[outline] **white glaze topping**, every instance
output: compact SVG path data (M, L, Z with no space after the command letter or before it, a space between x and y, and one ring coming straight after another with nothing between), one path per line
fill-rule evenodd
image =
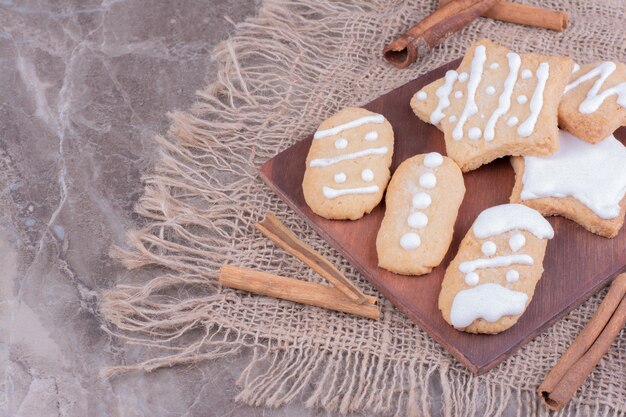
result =
M526 69L522 71L521 76L522 79L528 79L532 77L532 71L528 69Z
M541 239L551 239L554 235L554 230L548 221L537 211L521 204L504 204L486 209L478 216L473 225L473 231L475 236L480 239L484 239L510 231L515 230L526 230Z
M424 209L428 208L431 204L432 200L429 194L424 192L419 192L412 196L412 206L417 209Z
M323 188L323 192L324 196L328 199L333 199L344 195L355 194L370 194L379 192L379 188L376 184L371 186L353 188L341 189L337 189L325 186Z
M419 179L419 184L424 188L431 189L435 187L437 182L436 177L433 173L429 172L425 172L427 173L422 174Z
M449 107L450 103L449 97L453 86L458 76L457 72L453 70L448 70L445 75L445 80L444 84L439 87L436 91L436 95L438 98L438 104L434 111L430 114L430 122L435 125L441 121L446 115L442 111Z
M580 104L579 111L584 114L589 114L597 111L607 97L616 94L618 95L617 102L621 107L626 107L626 81L606 89L600 93L603 84L611 75L616 69L616 63L609 61L602 63L590 71L575 80L566 86L564 91L565 93L585 82L598 76L599 77L590 88L586 97Z
M471 272L465 275L465 281L467 285L474 286L478 284L479 280L479 276L478 274L474 272Z
M369 141L374 141L378 139L378 132L376 131L370 131L364 136L364 140Z
M469 129L468 134L469 139L474 140L478 140L482 136L482 132L480 128L476 127L473 127Z
M499 98L498 106L494 112L490 117L485 127L485 141L492 141L495 136L495 127L499 118L507 112L510 108L512 92L517 79L518 73L521 63L521 59L519 55L515 53L508 53L507 58L509 66L509 73L504 82L504 88L502 93Z
M468 80L469 75L465 72L461 72L458 77L459 81L463 83Z
M412 228L419 229L421 229L427 226L428 222L428 218L424 213L420 212L415 212L413 213L412 213L408 216L407 221L408 225Z
M526 240L525 236L523 234L519 233L515 233L510 237L509 242L509 246L513 252L516 252L525 246Z
M358 127L362 125L373 123L383 123L385 119L383 115L377 114L369 115L363 116L349 122L328 129L322 130L318 130L314 135L314 139L320 139L338 134L343 131Z
M374 178L374 174L372 170L370 169L364 169L363 171L362 169L361 176L362 180L366 182L370 182L373 181Z
M492 95L495 94L496 90L495 87L491 86L488 86L485 91L488 95Z
M474 272L479 269L493 268L500 267L505 267L514 264L533 265L534 261L533 258L525 254L515 254L511 255L496 256L491 258L480 258L473 260L462 262L459 266L459 270L464 273Z
M467 89L467 97L463 111L456 126L453 130L453 139L458 140L462 139L463 135L463 129L464 125L469 118L478 112L478 107L475 101L475 97L478 86L482 77L483 68L486 58L486 49L484 45L477 45L471 65L470 76Z
M520 195L523 201L544 197L563 197L570 196L580 201L602 219L612 219L618 217L620 213L620 203L626 192L626 148L612 135L597 144L593 144L583 141L564 131L559 131L560 148L555 153L545 158L525 157L524 174L522 179L523 187Z
M427 98L427 93L423 91L420 91L416 93L416 98L421 101L425 101Z
M341 150L347 148L348 144L348 141L344 138L340 138L336 140L334 144L336 149Z
M334 181L339 184L339 183L343 183L346 181L347 177L345 173L344 172L340 172L334 175Z
M382 155L388 153L388 149L385 145L385 147L373 148L368 148L357 152L335 156L335 157L313 159L310 163L310 167L326 167L346 160L350 160L359 158L364 156L375 155Z
M537 84L533 93L529 106L531 111L529 117L519 125L517 132L522 137L527 137L531 135L534 130L537 120L543 106L543 98L545 86L549 75L549 64L545 62L542 62L537 69Z
M457 99L461 99L463 96L463 92L459 90L458 90L454 93L454 97Z
M505 316L514 315L518 315L524 312L529 296L525 293L511 290L500 285L492 283L487 283L475 287L463 290L456 294L452 304L450 319L453 326L457 328L464 328L470 325L475 319L482 318L489 322L494 322Z
M518 99L516 99L519 104L525 104L528 100L527 96L523 95L521 95L516 98Z
M499 64L497 62L493 62L495 63L490 64L490 69L494 70L499 68Z
M403 235L400 240L400 244L402 248L406 250L410 250L415 249L421 245L421 241L419 236L415 233L414 232L410 232Z
M484 255L489 257L495 255L497 248L496 244L492 241L487 241L482 244L481 250Z
M516 270L508 270L506 273L506 278L507 282L512 283L517 282L519 279L519 272Z
M513 116L507 120L507 125L510 127L512 127L518 124L519 121L517 117Z
M428 168L433 169L439 167L443 162L443 158L441 154L437 152L432 152L428 154L427 154L424 159L424 165Z

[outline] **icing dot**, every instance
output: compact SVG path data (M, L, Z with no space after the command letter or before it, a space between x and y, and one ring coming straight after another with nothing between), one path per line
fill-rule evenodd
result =
M516 282L519 280L519 272L515 270L508 270L506 274L506 280L511 283Z
M413 196L412 201L412 206L417 209L425 209L431 205L432 201L432 200L429 194L424 192L418 192Z
M344 138L340 138L335 141L335 148L339 150L345 149L348 145L348 141Z
M527 79L531 78L533 74L531 70L526 69L524 70L523 70L521 75L522 79Z
M443 163L443 159L442 155L437 152L432 152L428 154L427 154L424 159L424 165L428 168L434 169L435 168L439 166Z
M340 172L336 174L335 173L334 180L337 183L341 183L345 182L347 178L345 173L341 172Z
M410 214L407 219L407 223L411 228L420 229L424 228L428 223L428 218L424 213L420 212L416 212L411 214Z
M523 95L521 95L517 97L517 102L520 104L524 104L526 103L528 99L527 96Z
M458 77L458 80L463 83L463 82L467 81L469 77L468 73L465 72L461 72Z
M364 137L365 140L368 141L374 141L378 139L378 132L374 131L370 131L372 132L368 132Z
M400 240L400 244L403 249L408 250L415 249L421 245L421 241L419 236L415 233L414 232L410 232L403 235Z
M516 252L521 249L525 245L526 241L525 236L520 233L516 233L510 237L509 241L509 245L512 251Z
M475 272L471 272L465 275L465 281L467 285L469 285L474 286L478 284L479 280L479 275Z
M361 173L361 177L363 181L369 182L373 181L374 177L374 174L372 170L370 169L363 169Z
M495 243L491 241L487 241L482 244L481 250L484 255L488 256L492 256L496 253L497 249L497 247Z
M423 101L427 99L427 95L426 92L422 91L420 91L416 94L416 98L421 101Z
M451 115L449 118L449 120L451 123L455 123L457 121L457 117L455 115Z
M429 189L434 188L436 185L436 181L437 183L436 177L433 173L429 172L422 174L419 179L419 184L423 187Z
M507 124L510 127L516 126L519 121L517 117L513 116L508 119Z
M485 91L488 95L492 95L495 94L496 91L495 87L491 86L488 86Z
M576 63L574 63L573 70L572 72L574 73L580 70L580 65Z
M491 64L489 68L493 70L497 69L499 68L499 64L496 62L495 62Z
M471 140L477 140L482 136L482 132L480 128L476 127L474 127L469 130L468 135Z
M461 91L456 91L454 95L455 98L457 99L461 99L463 96L463 92Z

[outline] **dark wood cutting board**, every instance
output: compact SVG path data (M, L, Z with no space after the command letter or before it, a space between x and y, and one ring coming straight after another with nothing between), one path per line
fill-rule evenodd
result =
M506 157L464 175L467 190L455 227L454 239L443 263L431 273L421 277L400 276L377 267L375 240L384 212L384 202L358 221L337 221L327 220L314 214L305 203L301 186L305 167L305 161L312 138L312 132L306 132L304 139L262 165L260 173L265 182L338 251L401 311L436 340L474 373L483 373L495 366L604 286L626 266L626 233L623 229L615 239L607 239L591 234L575 223L560 217L548 218L557 233L549 243L544 263L545 271L527 311L511 329L497 335L472 335L455 330L444 321L437 307L438 294L445 269L457 251L458 245L478 214L487 207L508 202L514 182L514 173ZM416 154L435 151L445 154L443 134L436 128L419 120L413 113L409 105L410 97L423 86L443 76L446 70L457 67L460 59L437 69L378 98L364 107L385 116L393 126L395 138L392 172L404 160ZM626 144L626 128L622 128L614 135Z

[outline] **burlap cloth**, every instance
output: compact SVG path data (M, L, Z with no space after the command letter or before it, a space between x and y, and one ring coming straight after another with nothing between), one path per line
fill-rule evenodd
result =
M277 407L298 397L309 406L343 413L358 410L387 415L429 415L435 402L445 416L471 415L492 416L516 409L521 416L547 414L537 398L536 387L597 308L604 291L568 315L488 374L476 378L386 301L382 300L382 320L373 321L218 287L217 270L226 262L312 281L322 280L303 264L255 232L252 225L268 211L273 211L297 234L327 257L369 294L378 294L366 281L263 184L257 173L260 165L314 129L323 119L344 106L363 104L463 54L470 42L485 36L517 51L568 55L582 63L606 59L626 60L626 6L622 0L532 1L543 6L570 11L570 28L561 33L480 19L447 40L417 64L403 71L391 67L380 57L384 44L435 8L436 0L357 0L343 3L323 0L278 1L266 0L258 16L238 25L235 35L214 50L220 66L216 82L198 93L198 102L187 112L174 113L171 131L159 141L163 152L153 172L145 178L145 194L136 209L146 220L140 230L129 232L127 248L113 252L128 268L153 268L152 274L142 273L104 295L102 307L109 331L131 342L145 345L153 359L140 364L123 364L106 372L144 370L223 357L245 348L254 350L254 358L241 376L239 400L253 405ZM592 415L626 415L626 335L624 331L563 414Z

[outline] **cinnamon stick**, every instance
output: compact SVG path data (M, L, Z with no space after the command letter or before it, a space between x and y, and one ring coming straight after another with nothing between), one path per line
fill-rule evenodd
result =
M384 48L384 57L392 64L399 68L405 68L427 53L443 39L462 28L484 13L495 4L497 0L451 0L446 4L408 30L402 35L393 41Z
M219 282L223 286L281 299L347 313L377 320L380 316L379 308L375 305L376 299L370 296L367 303L357 304L335 288L323 285L280 276L246 268L224 265L220 272Z
M592 318L539 387L539 393L543 401L550 409L558 410L564 407L587 378L602 357L608 350L619 333L626 323L626 274L621 274L616 278L602 303Z
M284 249L301 260L306 264L331 283L348 298L359 304L368 302L367 297L346 277L321 255L308 245L302 241L281 222L273 213L269 212L263 221L254 225L260 232Z
M550 9L505 1L497 1L492 7L482 14L482 16L510 23L532 26L558 31L562 31L567 27L568 21L568 14L565 12L555 11ZM455 0L440 0L439 5L442 7Z

